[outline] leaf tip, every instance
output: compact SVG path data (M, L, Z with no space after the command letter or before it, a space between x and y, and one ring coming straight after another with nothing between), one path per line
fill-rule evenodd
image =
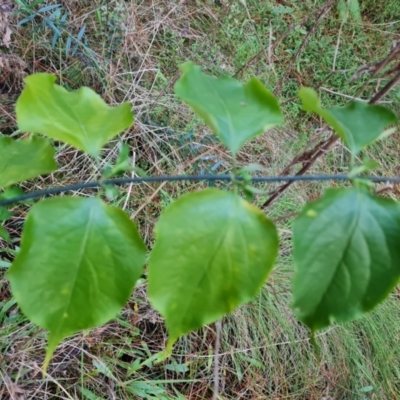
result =
M180 71L184 74L190 72L190 70L197 69L201 69L200 67L195 65L192 61L187 61L179 65L179 67Z
M320 108L320 103L319 98L317 92L313 89L309 87L301 87L298 92L298 96L302 102L302 109L305 111L316 111L314 110Z
M23 79L25 80L24 81L27 86L33 84L53 84L55 83L57 78L54 74L46 73L37 73L29 75Z

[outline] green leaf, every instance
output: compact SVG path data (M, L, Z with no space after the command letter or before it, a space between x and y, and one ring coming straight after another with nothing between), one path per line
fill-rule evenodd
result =
M380 138L386 127L397 122L397 117L391 110L379 105L371 105L367 103L358 101L352 101L343 107L334 107L327 110L321 108L319 99L317 94L312 88L302 88L299 92L299 96L303 103L303 109L306 111L314 112L321 116L327 124L331 126L349 148L352 153L356 154L364 148L375 141Z
M165 318L170 337L168 347L168 352L179 336L218 320L236 307L249 301L253 298L267 278L276 258L278 247L278 238L276 228L260 210L245 201L235 194L214 189L209 189L202 191L183 196L166 208L155 227L156 239L154 248L150 256L148 276L149 285L148 290L151 303Z
M1 193L0 194L0 200L5 200L12 199L12 198L20 196L24 194L23 190L20 187L16 186L10 186L12 187L8 187ZM1 216L1 212L0 214Z
M108 378L116 382L118 381L116 377L113 374L110 369L104 361L97 359L93 359L92 363L95 368L96 368L98 372L102 374Z
M132 169L131 161L129 156L130 150L129 146L123 143L120 143L118 157L116 161L115 165L109 165L102 171L102 175L103 179L107 179L115 175L120 175L127 171L131 171Z
M131 168L131 164L129 155L130 153L130 147L126 144L121 142L119 145L119 152L118 157L116 163L114 167L116 169L115 173L121 172L125 172Z
M9 212L6 208L2 207L0 207L0 222L6 221L8 218L12 216L11 212Z
M48 345L45 366L46 367L56 347L64 338L81 330L101 325L115 317L127 300L134 286L136 280L140 277L146 254L146 250L134 224L122 210L107 205L97 198L82 198L65 197L48 199L34 205L28 214L23 231L21 249L7 275L10 281L13 294L23 312L32 322L49 331Z
M0 137L0 188L1 188L30 179L34 178L40 175L49 173L57 169L57 165L54 159L54 150L46 139L37 137L32 137L28 139L13 140L11 137Z
M295 221L293 228L294 256L296 267L296 272L293 284L293 307L297 317L314 331L326 327L335 321L342 322L354 320L373 308L388 295L397 283L400 276L400 205L394 201L373 195L363 188L329 189L322 198L305 206L300 215Z
M362 165L354 167L349 173L349 176L353 177L359 175L363 173L368 172L379 167L379 163L376 162L376 161L369 158L364 158L362 164Z
M361 12L360 7L359 0L350 0L350 4L349 11L350 15L355 21L357 23L361 25L363 24L363 21Z
M98 396L89 390L83 387L79 386L78 387L78 388L84 397L84 399L91 400L104 400L104 398Z
M164 369L167 370L175 372L179 374L182 374L189 371L190 369L187 364L188 363L180 364L182 363L173 362L173 363L165 365L164 364Z
M342 127L344 133L346 138L346 142L352 152L355 154L360 151L380 137L386 127L397 122L397 117L391 110L379 105L370 105L366 103L358 101L352 101L344 107L335 107L328 110Z
M18 126L20 130L44 134L53 139L62 141L86 152L94 157L98 157L100 151L105 144L119 133L133 124L133 117L130 104L125 103L113 108L108 106L99 95L89 88L83 87L78 90L71 92L60 86L54 84L56 76L45 73L40 73L29 76L25 79L26 86L17 102L16 111Z
M4 239L6 242L11 243L11 239L8 232L4 227L0 225L0 238Z
M175 94L193 108L196 113L200 116L226 146L235 154L240 150L244 143L271 128L283 122L283 117L276 99L262 84L257 78L250 79L248 83L244 84L230 77L215 78L202 73L201 68L188 61L179 67L183 73L175 86Z
M374 390L374 387L372 386L366 386L362 388L361 387L360 391L365 393L370 392Z
M359 0L339 0L338 6L339 15L341 20L347 20L347 17L350 16L357 23L361 25L363 23L362 16L359 3Z
M117 197L120 193L120 192L115 186L111 185L103 185L103 187L105 191L105 195L107 199L111 201Z
M136 174L137 176L142 177L149 177L149 176L144 170L139 167L135 166L136 167L132 167L132 169Z

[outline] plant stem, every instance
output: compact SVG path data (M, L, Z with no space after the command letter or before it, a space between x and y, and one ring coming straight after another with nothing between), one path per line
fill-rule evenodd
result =
M215 324L216 328L215 351L214 349L214 385L213 400L218 400L219 394L219 354L220 350L221 332L221 321L217 321Z
M232 167L232 171L234 179L232 180L233 186L233 190L236 195L238 192L237 175L237 163L236 154L233 155Z
M140 184L145 182L150 183L162 182L203 181L230 181L233 179L232 175L216 175L186 175L164 176L124 178L108 179L101 181L94 181L84 182L66 186L58 187L51 187L46 189L28 193L11 198L4 199L0 199L0 207L4 207L12 204L66 192L87 189L99 188L102 184L119 186L129 184ZM344 181L348 180L361 179L365 181L379 182L400 183L400 177L376 176L350 176L343 173L338 175L304 175L264 176L256 176L251 178L251 182L294 182L305 181L309 182L326 181ZM243 178L237 177L237 181L243 181Z
M353 152L351 152L350 157L350 171L354 169L353 168L355 167L355 156Z

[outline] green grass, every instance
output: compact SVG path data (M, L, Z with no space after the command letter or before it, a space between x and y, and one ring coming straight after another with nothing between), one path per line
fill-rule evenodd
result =
M239 153L240 164L258 163L267 167L271 175L279 173L298 153L320 141L320 119L303 113L298 100L292 100L301 84L318 88L324 107L345 103L349 95L369 99L379 81L364 76L357 80L348 79L362 66L376 62L386 55L392 42L399 39L400 9L396 0L377 3L371 0L359 0L364 24L351 19L343 24L338 11L334 8L321 23L294 64L293 58L314 23L314 18L297 28L270 53L270 43L307 15L312 15L324 0L283 2L247 0L246 7L235 1L219 6L213 1L197 1L186 5L164 0L154 6L146 2L63 2L62 13L68 12L67 22L60 27L62 35L53 47L54 30L39 16L15 31L9 52L20 56L28 65L27 72L51 72L57 74L64 85L73 89L83 85L91 86L111 104L130 101L135 112L136 126L124 134L123 139L132 149L134 164L148 174L207 173L220 160L226 161L215 172L225 172L231 158L200 121L173 96L173 84L179 75L178 65L189 58L209 73L235 75L243 81L255 75L273 91L286 78L278 96L284 104L286 125L256 139ZM321 361L315 358L306 329L296 321L290 308L293 265L291 256L290 215L297 213L308 200L318 198L329 184L298 183L267 211L270 218L278 221L281 238L280 259L267 284L256 299L223 320L221 359L221 398L226 399L368 399L392 399L400 397L399 310L399 292L395 291L388 300L360 321L332 327L318 336L317 341L321 349ZM13 302L6 279L0 281L0 372L6 385L0 386L0 398L9 398L9 378L31 399L211 399L213 386L214 326L208 327L179 340L170 359L157 364L154 355L164 348L167 334L162 320L151 308L145 296L145 278L120 316L105 326L71 338L58 348L47 377L42 379L40 367L44 357L45 334L26 321ZM152 244L154 223L165 206L175 197L205 186L191 183L166 184L160 189L147 185L123 188L115 202L134 217L147 243ZM97 167L89 158L76 151L63 147L58 149L59 172L51 178L41 179L23 187L28 190L92 179L98 174ZM21 76L9 71L2 81L1 113L2 133L11 133L16 129L12 106L22 87ZM365 154L381 163L378 173L398 176L399 134L377 144ZM346 149L339 145L317 163L310 172L334 173L346 171L348 158ZM18 207L8 227L17 245L26 208ZM75 54L67 51L68 37L76 38L85 24L86 29ZM105 161L116 159L118 142L114 140L105 153ZM12 253L1 251L0 259L12 259ZM17 14L12 21L14 27L23 16ZM400 113L399 102L388 105ZM396 186L389 195L399 198ZM254 201L260 204L266 199L261 196ZM59 3L47 0L46 5ZM385 100L394 101L392 94Z

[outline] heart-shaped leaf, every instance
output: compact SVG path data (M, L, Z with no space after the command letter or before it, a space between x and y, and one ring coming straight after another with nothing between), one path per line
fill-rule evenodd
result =
M99 95L89 88L83 87L76 91L69 92L65 88L54 84L56 76L45 73L39 73L29 76L25 79L26 85L17 102L16 111L18 126L20 130L44 134L53 139L62 141L82 150L95 157L99 155L100 151L105 144L119 133L133 124L133 117L130 104L125 103L113 108L108 106Z
M364 188L356 189L329 189L322 198L305 206L299 217L295 220L293 228L294 256L297 271L293 283L294 310L299 319L314 331L325 327L335 321L344 322L358 318L371 309L384 299L397 283L400 276L400 206L397 202L372 195Z
M218 320L238 306L251 300L265 281L274 263L278 248L278 238L276 228L260 210L245 201L235 194L212 189L185 195L173 203L164 211L155 228L156 242L149 261L149 296L152 304L165 318L170 337L168 346L169 350L179 336Z
M65 197L49 199L35 204L28 214L23 231L21 249L7 275L10 281L13 294L23 312L32 322L49 331L49 336L45 369L56 347L64 338L81 330L91 328L105 323L116 316L127 300L137 279L141 276L146 250L134 224L122 210L107 205L97 198L82 198Z
M319 99L316 92L312 89L308 88L302 88L299 92L299 96L303 103L303 110L314 112L318 114L330 125L346 144L352 153L356 154L373 142L381 138L386 127L397 122L397 117L391 110L379 105L371 105L367 103L359 101L352 101L343 107L334 107L326 110L321 108Z
M54 159L54 150L46 139L37 137L32 137L28 139L13 140L11 137L0 137L0 188L2 188L34 178L40 175L49 173L57 169L57 165Z
M180 67L182 75L175 86L175 94L192 107L195 112L200 116L219 138L230 150L234 155L238 152L245 142L265 132L266 130L282 123L283 117L276 99L261 83L258 79L254 78L244 85L240 82L230 77L216 78L202 73L201 68L188 61Z

